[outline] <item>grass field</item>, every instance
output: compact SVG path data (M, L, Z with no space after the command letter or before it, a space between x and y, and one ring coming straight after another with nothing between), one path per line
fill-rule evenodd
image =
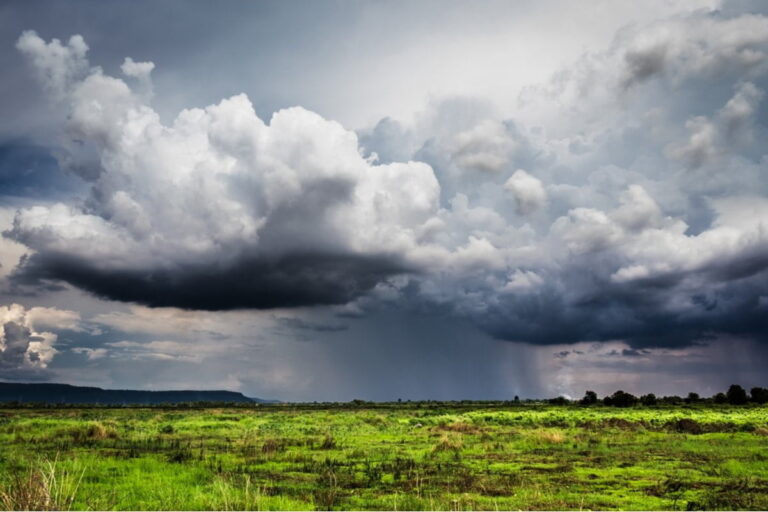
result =
M392 509L397 510L538 509L768 509L768 407L697 406L617 408L537 405L493 406L452 404L406 404L389 406L327 407L264 406L227 409L0 409L0 507L7 509L223 509Z

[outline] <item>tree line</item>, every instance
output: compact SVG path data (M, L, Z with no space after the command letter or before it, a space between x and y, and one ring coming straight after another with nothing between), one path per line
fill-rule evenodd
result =
M688 393L687 397L673 396L658 397L652 393L638 396L619 390L610 395L606 396L601 400L594 391L588 390L582 399L577 402L582 405L595 405L601 403L606 406L627 407L638 405L651 406L664 404L669 405L688 403L701 403L706 402L720 404L743 405L749 403L764 404L768 403L768 389L760 387L753 387L748 394L746 390L739 385L734 384L730 386L725 393L720 392L709 398L703 398L695 392ZM571 403L571 401L562 396L548 401L554 404L562 404Z

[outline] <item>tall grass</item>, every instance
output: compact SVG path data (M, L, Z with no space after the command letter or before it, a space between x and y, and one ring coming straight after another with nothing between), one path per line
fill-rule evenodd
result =
M71 510L85 471L85 467L80 471L64 469L59 462L58 454L54 460L42 460L32 469L25 473L16 473L6 485L0 491L0 508L7 510Z

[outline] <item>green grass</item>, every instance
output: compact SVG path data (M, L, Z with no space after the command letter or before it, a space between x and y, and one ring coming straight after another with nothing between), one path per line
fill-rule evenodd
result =
M7 509L256 510L373 509L424 510L507 509L768 509L768 408L760 407L701 406L616 408L530 405L507 406L405 404L388 406L328 407L266 406L230 409L0 409L0 507Z

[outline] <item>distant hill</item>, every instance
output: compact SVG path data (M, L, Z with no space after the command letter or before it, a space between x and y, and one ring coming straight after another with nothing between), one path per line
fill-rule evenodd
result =
M15 402L28 403L77 404L122 405L145 405L198 402L255 403L270 403L274 401L246 397L239 392L217 390L207 391L184 390L176 391L111 390L94 387L84 387L62 384L35 383L31 384L15 383L0 383L0 403Z

